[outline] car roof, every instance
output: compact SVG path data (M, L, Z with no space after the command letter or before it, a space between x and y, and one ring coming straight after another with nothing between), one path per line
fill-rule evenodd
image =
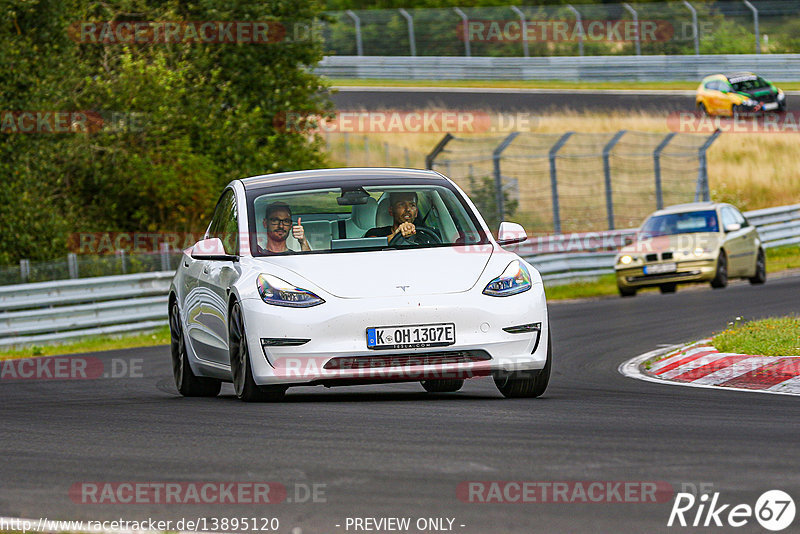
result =
M723 203L707 202L694 202L690 203L679 204L666 207L653 213L652 215L661 215L673 213L678 213L689 212L699 210L705 210L716 209L716 208L727 204Z
M333 182L344 184L351 182L355 185L367 180L371 183L397 184L406 181L412 181L417 184L422 183L439 184L448 183L447 179L437 172L429 170L394 168L335 168L331 169L319 169L285 172L256 176L240 179L246 190L260 189L272 186L279 187L290 186L324 186Z
M725 77L729 80L733 78L750 77L754 78L758 76L752 72L744 71L740 71L742 72L733 72L724 74Z

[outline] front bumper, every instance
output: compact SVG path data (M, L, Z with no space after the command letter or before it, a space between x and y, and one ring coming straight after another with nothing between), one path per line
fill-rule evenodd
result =
M242 299L242 306L254 380L259 385L281 384L290 385L364 381L393 382L445 378L462 378L485 375L495 371L536 370L545 367L549 327L544 292L541 284L534 284L530 291L508 297L489 297L475 290L464 293L376 299L347 299L325 296L326 302L319 306L298 309L273 307L259 299ZM372 350L366 347L366 329L378 326L436 324L454 322L456 343L450 346L406 349ZM540 332L507 333L503 328L541 322ZM363 364L330 365L331 360L341 361L342 357ZM275 340L286 338L294 342L291 346L277 345ZM489 359L456 357L460 355L488 355ZM273 340L264 346L262 339Z
M672 273L665 273L648 275L644 274L644 264L633 267L616 268L617 285L622 288L632 289L632 288L655 287L663 284L707 282L712 280L715 276L717 267L717 258L682 261L677 262L677 270Z

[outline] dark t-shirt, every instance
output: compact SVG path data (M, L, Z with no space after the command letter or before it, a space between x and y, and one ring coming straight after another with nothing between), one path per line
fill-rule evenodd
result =
M386 226L382 227L373 228L367 231L367 233L362 237L387 237L391 235L393 231L393 226Z
M292 250L287 247L287 249L283 252L271 252L257 244L257 252L262 255L277 255L292 254L296 252Z

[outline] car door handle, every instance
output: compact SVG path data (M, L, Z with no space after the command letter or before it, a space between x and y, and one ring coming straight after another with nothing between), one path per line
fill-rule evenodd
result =
M209 272L209 266L207 265L203 267L203 272L204 274L208 274Z

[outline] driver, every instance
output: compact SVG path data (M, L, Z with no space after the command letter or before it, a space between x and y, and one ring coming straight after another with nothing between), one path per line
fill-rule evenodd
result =
M418 214L417 201L417 192L393 192L389 194L389 204L388 213L393 219L393 225L373 228L367 231L364 237L387 237L390 242L399 232L405 238L416 234L416 227L413 221L415 220Z

